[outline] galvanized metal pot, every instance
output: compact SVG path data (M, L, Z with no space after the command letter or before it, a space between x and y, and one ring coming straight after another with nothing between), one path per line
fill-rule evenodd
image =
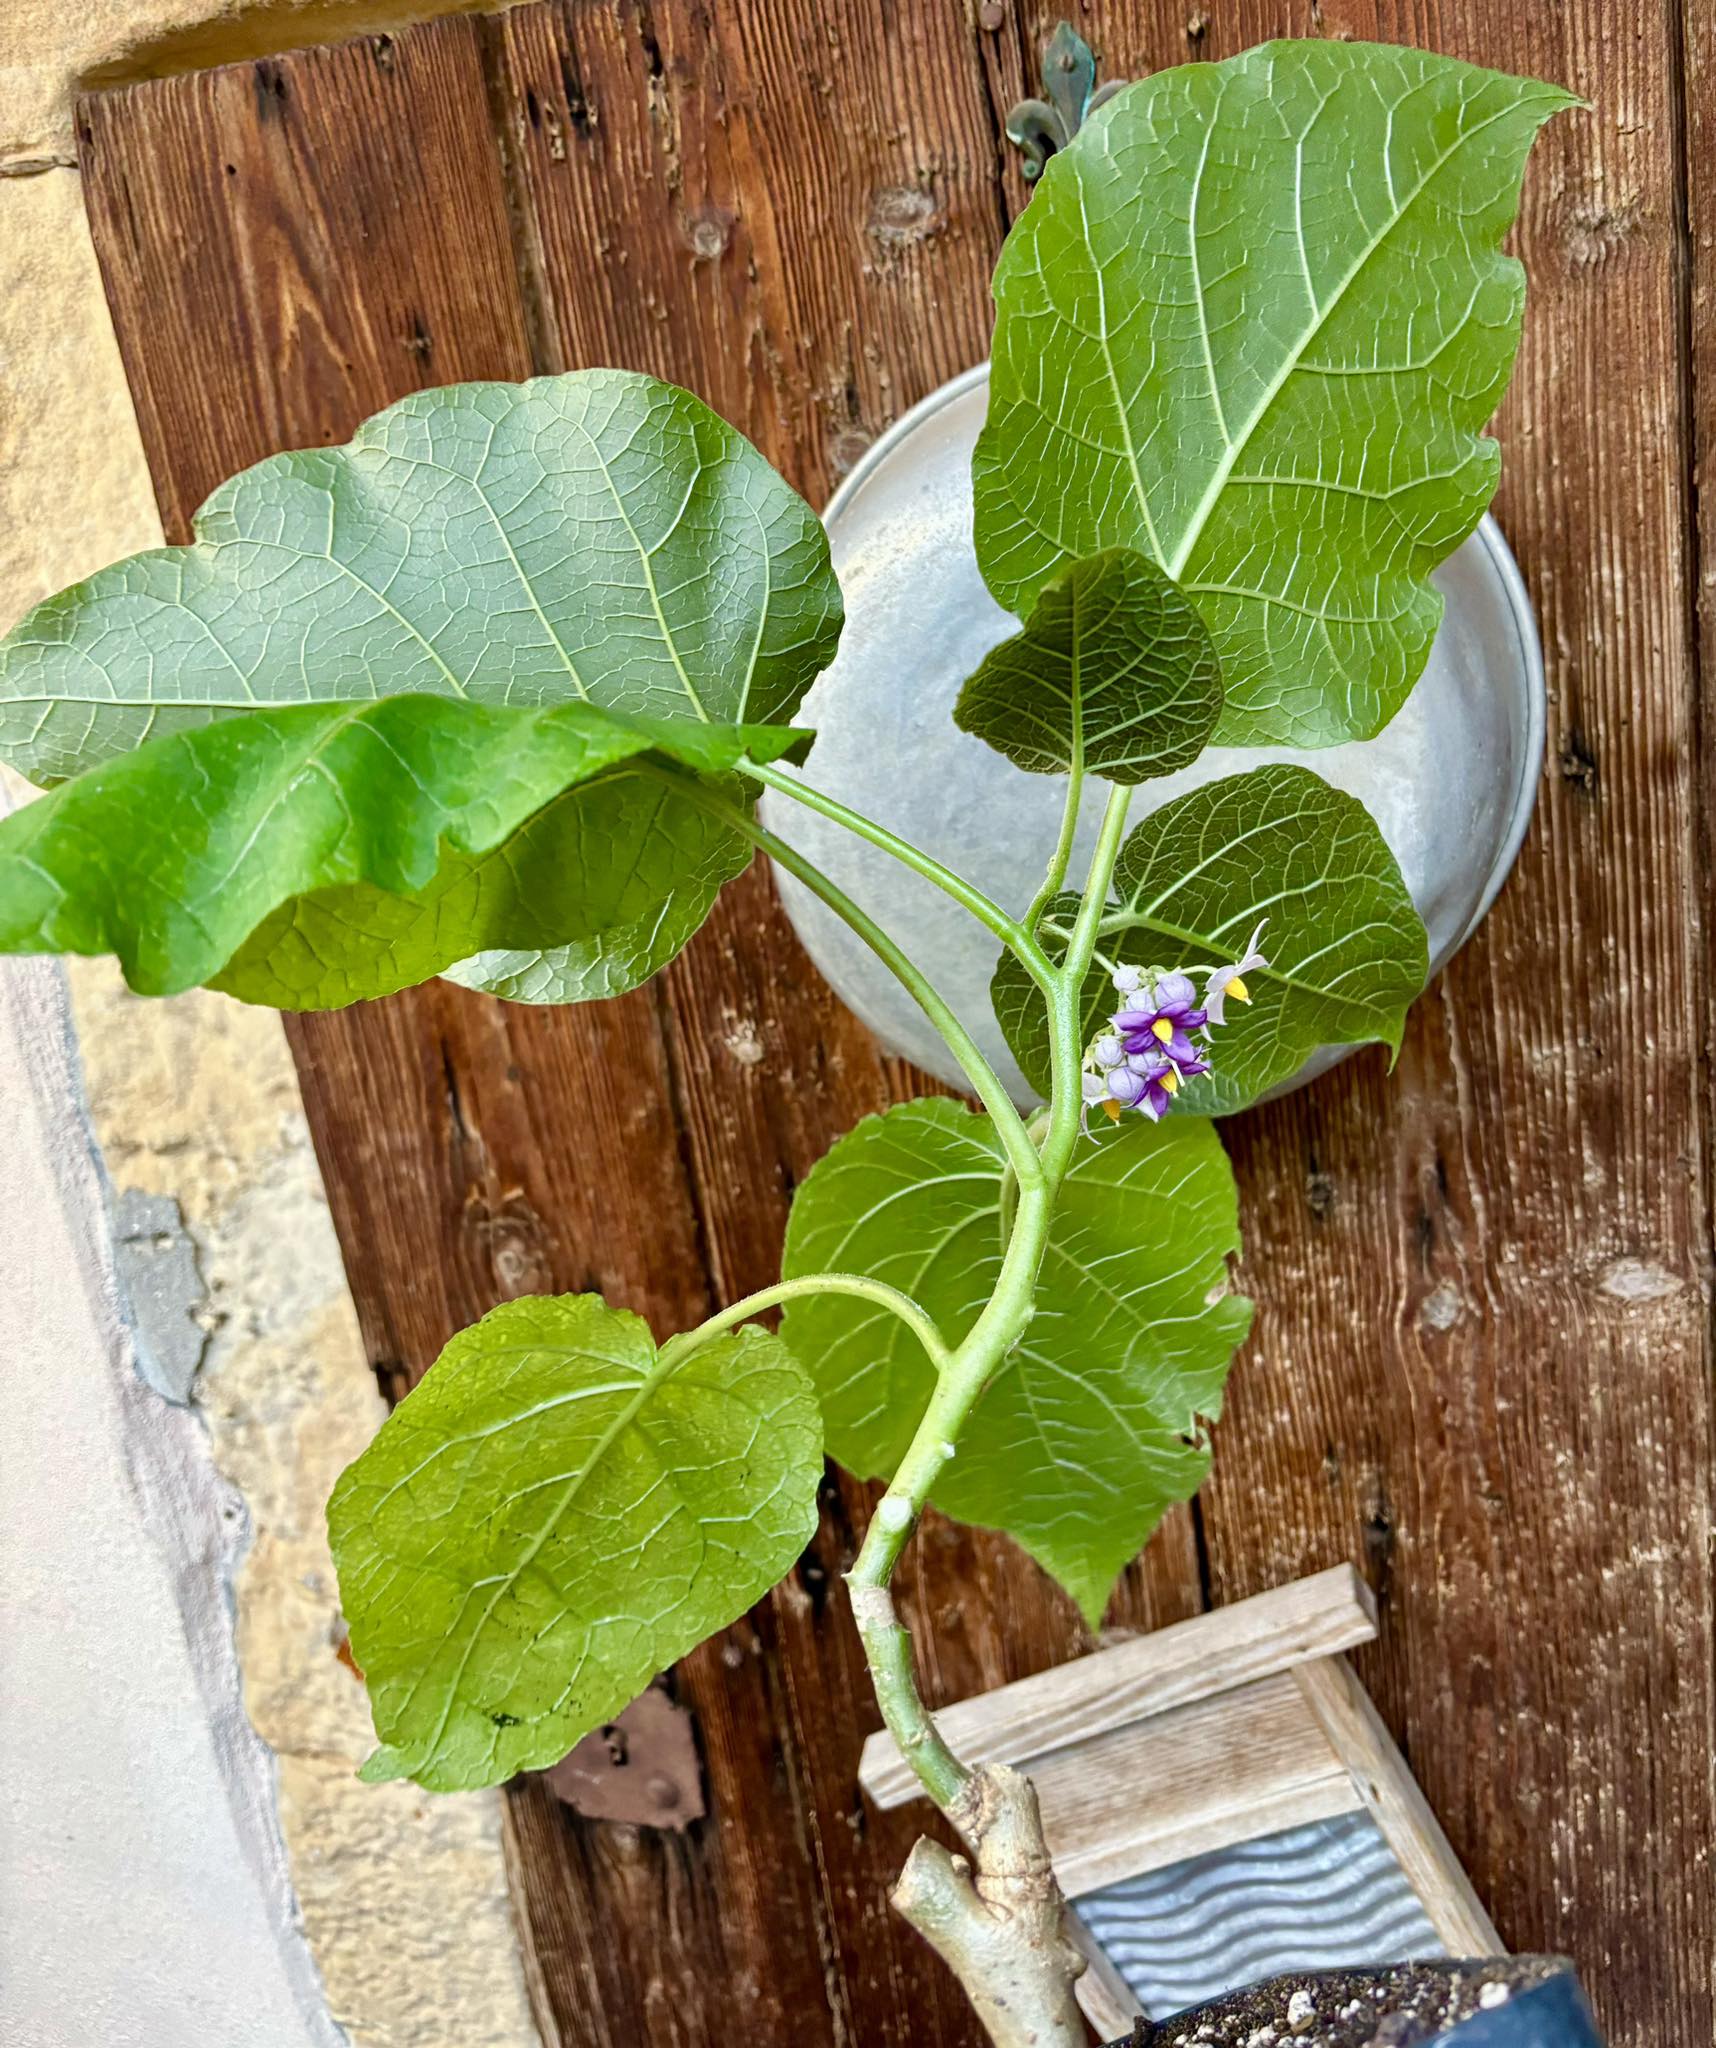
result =
M1132 2035L1113 2048L1249 2048L1259 2041L1312 2048L1603 2048L1603 2042L1570 1965L1562 1958L1523 1957L1398 1965L1375 1972L1341 1970L1277 1978L1158 2021L1140 2020Z
M808 696L800 716L819 733L809 772L820 787L867 812L975 879L1009 908L1022 912L1038 884L1061 817L1061 780L1025 774L951 723L957 689L991 647L1018 629L982 583L972 541L971 453L988 404L986 364L935 391L868 449L825 514L848 613L839 655ZM1134 797L1135 818L1197 784L1272 760L1296 760L1364 801L1393 849L1429 931L1433 972L1457 951L1489 907L1515 857L1533 807L1544 742L1545 706L1541 656L1529 602L1500 530L1489 519L1437 574L1449 606L1426 670L1406 706L1380 737L1325 750L1212 749L1190 770L1143 786ZM995 944L942 894L842 830L771 794L766 819L884 922L927 969L1022 1101L1030 1095L992 1022L987 991ZM842 922L787 875L780 890L796 929L825 978L888 1046L957 1085L958 1070L909 997ZM1082 856L1087 859L1105 789L1087 791ZM1301 1080L1338 1056L1327 1052L1312 1060Z

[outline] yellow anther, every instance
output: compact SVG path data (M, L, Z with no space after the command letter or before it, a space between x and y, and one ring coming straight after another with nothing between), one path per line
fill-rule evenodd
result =
M1121 1114L1121 1104L1113 1098L1107 1098L1103 1104L1104 1111L1111 1121L1118 1121Z
M1160 1042L1166 1043L1173 1037L1174 1026L1167 1018L1157 1018L1150 1027L1153 1034Z
M1236 976L1227 981L1225 985L1225 995L1242 1003L1249 1003L1251 998L1243 980Z
M1180 1085L1180 1078L1176 1069L1170 1067L1158 1077L1161 1086L1170 1094L1178 1092Z

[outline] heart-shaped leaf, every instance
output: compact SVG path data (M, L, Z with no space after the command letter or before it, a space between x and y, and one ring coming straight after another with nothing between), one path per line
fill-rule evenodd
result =
M1217 1415L1230 1357L1250 1326L1250 1302L1227 1292L1227 1259L1239 1249L1236 1194L1226 1158L1210 1124L1179 1116L1152 1127L1136 1117L1084 1141L1061 1190L1030 1331L995 1376L934 1490L935 1504L957 1518L1007 1531L1071 1591L1094 1628L1118 1573L1143 1545L1167 1507L1193 1494L1209 1464L1201 1420ZM990 1121L949 1100L925 1100L865 1119L819 1163L795 1195L782 1264L787 1276L832 1270L869 1275L911 1293L953 1342L968 1330L994 1290L1003 1254L1003 1150ZM831 1455L860 1475L892 1475L934 1388L934 1371L914 1336L887 1313L847 1297L815 1294L788 1305L782 1331L817 1384Z
M1051 774L1088 770L1116 783L1136 783L1190 764L1207 743L1223 702L1219 667L1202 620L1181 591L1146 556L1119 548L1066 565L1044 585L1023 631L992 650L961 690L954 721L1029 772Z
M589 1295L516 1299L459 1334L340 1480L329 1506L330 1532L352 1647L369 1689L381 1750L364 1769L368 1778L409 1776L430 1790L468 1789L557 1762L580 1737L609 1720L659 1672L760 1599L791 1566L815 1529L822 1460L820 1424L811 1382L781 1340L753 1326L695 1348L657 1350L643 1321Z
M977 549L997 600L1020 615L1066 561L1119 545L1146 552L1188 591L1215 639L1226 697L1217 743L1325 745L1378 732L1399 707L1425 662L1442 607L1428 575L1476 525L1496 486L1499 452L1481 433L1510 376L1523 309L1524 273L1499 247L1516 214L1525 158L1542 123L1575 101L1565 91L1405 48L1311 40L1272 43L1221 63L1164 70L1110 99L1051 162L998 264L989 416L975 456Z
M1235 962L1259 923L1269 966L1245 976L1251 1002L1230 1004L1209 1048L1213 1072L1185 1086L1180 1107L1195 1114L1232 1114L1293 1074L1320 1045L1379 1041L1397 1050L1406 1012L1429 971L1426 935L1393 855L1362 804L1302 768L1281 763L1205 785L1165 805L1133 829L1122 850L1083 997L1083 1031L1088 1044L1118 1007L1110 973L1117 964L1194 973ZM1050 1084L1049 1031L1041 995L1008 953L991 982L996 1018L1029 1083L1046 1095ZM1063 955L1078 904L1070 894L1049 905L1039 935L1053 958Z
M391 993L435 975L512 1000L555 1003L599 999L635 988L675 956L706 918L722 886L742 871L754 854L750 839L709 809L684 778L663 776L653 759L626 763L557 797L493 850L471 854L449 849L425 887L402 895L360 882L324 888L286 902L258 927L212 984L226 993L286 1010L325 1009ZM748 789L720 789L739 815L750 811ZM756 728L697 728L754 737Z
M553 936L662 913L663 878L615 862L673 862L682 850L657 829L656 812L671 805L702 821L673 776L643 764L667 757L708 771L797 751L807 736L785 728L719 726L634 718L579 702L544 710L510 709L428 694L260 711L169 734L63 784L0 822L0 952L116 952L133 988L169 994L212 979L240 995L299 1006L338 1003L422 979L468 953L473 931L525 941L560 910ZM709 821L705 833L747 849L736 833Z

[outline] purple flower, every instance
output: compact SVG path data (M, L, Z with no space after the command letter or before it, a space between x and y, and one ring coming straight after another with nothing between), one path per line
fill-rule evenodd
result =
M1129 1054L1159 1053L1172 1063L1183 1080L1209 1070L1189 1034L1205 1029L1208 1020L1205 1010L1197 1005L1195 986L1187 975L1178 972L1161 975L1150 988L1140 988L1111 1021L1125 1051Z
M1167 1112L1183 1083L1211 1071L1207 1042L1210 1013L1199 1001L1194 981L1184 972L1148 973L1130 966L1113 969L1112 979L1121 1006L1091 1046L1085 1061L1082 1089L1085 1114L1098 1105L1113 1120L1126 1108L1135 1108L1154 1121ZM1218 993L1234 993L1224 985Z
M1135 1107L1155 1121L1166 1110L1181 1081L1174 1063L1160 1052L1126 1053L1111 1035L1096 1042L1082 1080L1085 1110L1100 1105L1109 1118L1117 1120L1123 1109ZM1113 1047L1114 1057L1105 1059L1102 1054Z
M1254 931L1241 958L1231 965L1216 967L1207 977L1204 992L1204 1005L1210 1024L1219 1027L1224 1023L1225 1000L1230 999L1247 1004L1251 999L1242 977L1247 973L1269 965L1268 959L1257 948L1264 925L1260 922Z

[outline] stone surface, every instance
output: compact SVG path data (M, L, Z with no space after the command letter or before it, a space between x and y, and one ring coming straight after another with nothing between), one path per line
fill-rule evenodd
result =
M62 974L53 962L7 962L0 970L0 1128L6 1132L6 1170L0 1177L1 1394L8 1418L0 1437L0 1574L6 1613L0 1651L0 2033L9 2048L338 2048L294 1908L274 1810L273 1762L244 1716L228 1606L228 1571L244 1539L244 1506L212 1466L207 1435L191 1410L167 1403L140 1378L108 1241L105 1193L79 1095Z
M195 1250L176 1200L170 1195L148 1195L132 1189L112 1204L111 1237L119 1284L131 1315L139 1372L158 1393L181 1404L190 1400L209 1334L202 1318L207 1300Z
M338 1653L344 1637L322 1511L335 1476L373 1434L383 1408L362 1350L278 1018L205 991L161 1003L132 997L109 960L69 963L93 1124L122 1202L172 1200L196 1249L208 1343L194 1394L220 1471L246 1505L253 1533L238 1579L237 1648L250 1720L278 1759L280 1819L304 1925L332 2010L355 2042L383 2048L508 2048L534 2042L502 1868L497 1797L430 1798L409 1785L361 1786L354 1773L375 1742L361 1683Z
M56 169L39 176L0 179L0 629L6 629L29 604L122 554L159 544L162 536L75 173Z

